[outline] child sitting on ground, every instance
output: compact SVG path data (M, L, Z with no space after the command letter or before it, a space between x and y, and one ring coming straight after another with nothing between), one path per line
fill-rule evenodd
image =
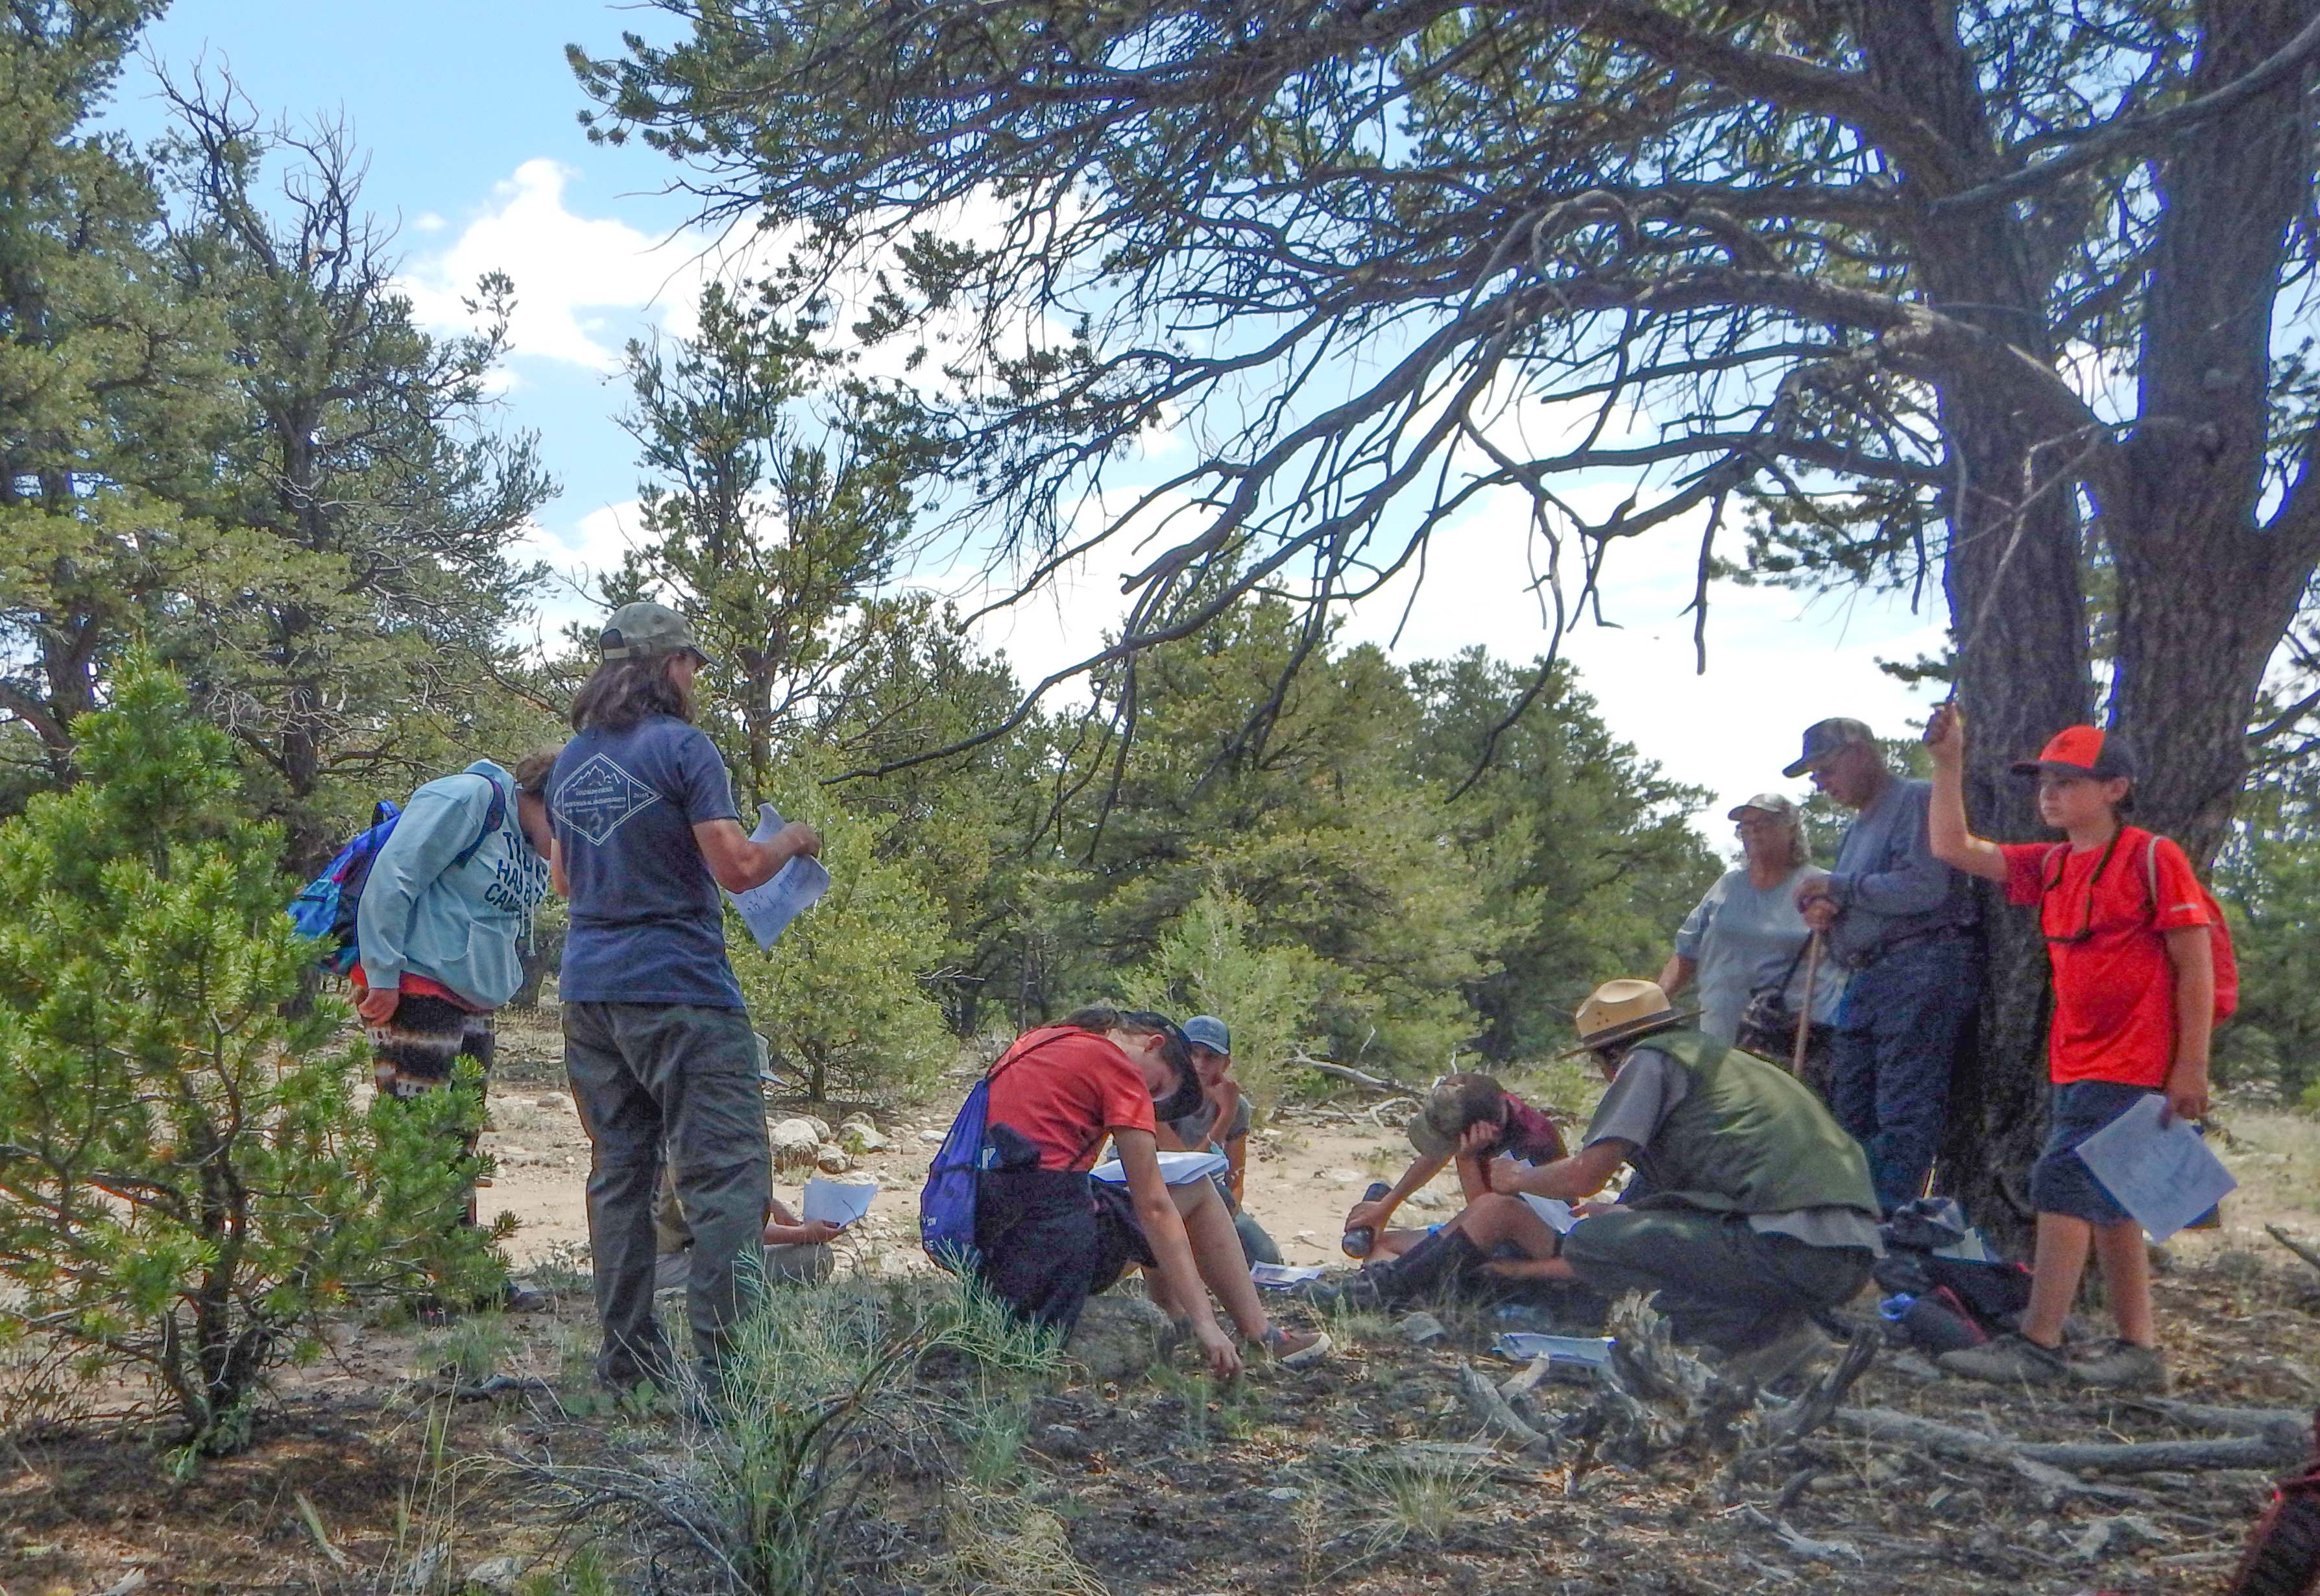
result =
M1021 1037L989 1071L987 1128L975 1185L975 1272L982 1283L1022 1319L1068 1336L1090 1295L1107 1289L1134 1265L1152 1273L1154 1298L1183 1319L1217 1378L1228 1378L1242 1367L1241 1353L1216 1322L1209 1293L1213 1290L1246 1341L1287 1368L1301 1367L1328 1355L1328 1338L1271 1323L1258 1295L1224 1199L1206 1178L1171 1187L1164 1182L1155 1136L1156 1120L1182 1118L1201 1107L1202 1094L1182 1030L1157 1014L1092 1006ZM1125 1185L1089 1178L1108 1136L1124 1169Z
M1550 1117L1506 1090L1491 1075L1462 1072L1442 1078L1406 1131L1418 1155L1386 1194L1356 1204L1346 1215L1346 1229L1371 1230L1376 1258L1346 1291L1384 1304L1422 1297L1442 1284L1452 1260L1465 1257L1466 1249L1450 1247L1449 1239L1472 1224L1478 1205L1494 1211L1489 1162L1501 1157L1542 1166L1565 1157L1564 1141ZM1465 1203L1459 1216L1427 1230L1386 1229L1399 1206L1454 1160ZM1491 1226L1490 1247L1510 1247L1527 1259L1554 1256L1555 1231L1533 1211L1522 1205Z
M2077 1147L2151 1093L2164 1094L2167 1114L2197 1120L2206 1113L2216 981L2208 899L2175 842L2122 822L2134 771L2117 740L2093 726L2069 727L2014 771L2037 776L2040 818L2067 836L2066 843L1996 845L1969 831L1962 800L1965 723L1952 705L1936 710L1924 737L1935 763L1929 833L1932 852L1953 867L2003 884L2010 902L2037 906L2052 963L2054 998L2048 1054L2053 1092L2050 1138L2031 1174L2030 1194L2037 1211L2032 1298L2016 1333L1939 1358L1944 1370L1980 1380L2155 1389L2165 1386L2165 1365L2156 1347L2143 1230L2090 1174ZM2062 1330L2092 1247L2119 1334L2084 1357L2064 1357Z

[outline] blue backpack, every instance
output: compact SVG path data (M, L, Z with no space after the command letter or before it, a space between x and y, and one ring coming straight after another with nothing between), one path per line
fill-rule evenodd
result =
M397 826L402 812L392 801L380 801L375 808L372 824L351 839L320 874L296 894L287 907L295 929L304 939L331 943L315 962L329 974L347 975L359 961L357 930L360 895L378 856ZM452 867L464 866L505 821L505 798L498 784L480 773L473 773L491 788L491 800L478 837L452 861Z
M977 1183L980 1173L994 1166L995 1154L987 1138L989 1090L997 1075L1043 1046L1043 1042L1003 1060L973 1087L936 1154L920 1197L921 1247L937 1265L964 1276L974 1273L981 1256L974 1241Z

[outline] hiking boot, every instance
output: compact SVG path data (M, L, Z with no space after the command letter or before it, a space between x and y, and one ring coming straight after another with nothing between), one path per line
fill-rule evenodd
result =
M1801 1318L1756 1347L1726 1355L1721 1361L1721 1371L1727 1380L1752 1384L1762 1390L1770 1390L1805 1373L1834 1349L1830 1339L1808 1318Z
M2071 1379L2069 1367L2060 1350L2044 1347L2017 1334L2007 1333L1982 1346L1944 1353L1935 1359L1936 1365L1946 1373L1995 1383L2055 1384Z
M1278 1324L1270 1326L1256 1344L1264 1356L1282 1368L1293 1371L1309 1367L1325 1359L1333 1348L1330 1338L1325 1333L1318 1331L1298 1331Z
M2168 1374L2163 1356L2154 1347L2145 1347L2120 1338L2112 1338L2081 1357L2070 1360L2067 1365L2070 1377L2079 1384L2112 1390L2164 1392L2168 1387Z
M1445 1229L1429 1235L1400 1257L1373 1263L1363 1268L1354 1279L1340 1285L1315 1289L1306 1299L1318 1307L1369 1310L1397 1306L1424 1298L1476 1270L1483 1261L1482 1254L1463 1232Z

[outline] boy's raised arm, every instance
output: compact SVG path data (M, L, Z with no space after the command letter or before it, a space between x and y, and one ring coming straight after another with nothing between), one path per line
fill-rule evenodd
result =
M1933 855L1945 864L1971 875L2002 884L2007 878L2007 866L1997 845L1970 831L1962 792L1965 748L1965 725L1962 712L1953 703L1944 703L1935 710L1923 738L1933 763L1932 790L1928 812L1928 845Z

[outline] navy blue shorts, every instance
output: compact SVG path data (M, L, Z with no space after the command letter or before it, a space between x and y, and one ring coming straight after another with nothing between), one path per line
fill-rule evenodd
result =
M2088 1169L2076 1150L2079 1145L2120 1116L2142 1098L2155 1094L2153 1089L2113 1082L2080 1081L2055 1084L2052 1089L2050 1133L2045 1146L2030 1175L2029 1193L2035 1211L2077 1219L2099 1228L2115 1225L2131 1218Z

